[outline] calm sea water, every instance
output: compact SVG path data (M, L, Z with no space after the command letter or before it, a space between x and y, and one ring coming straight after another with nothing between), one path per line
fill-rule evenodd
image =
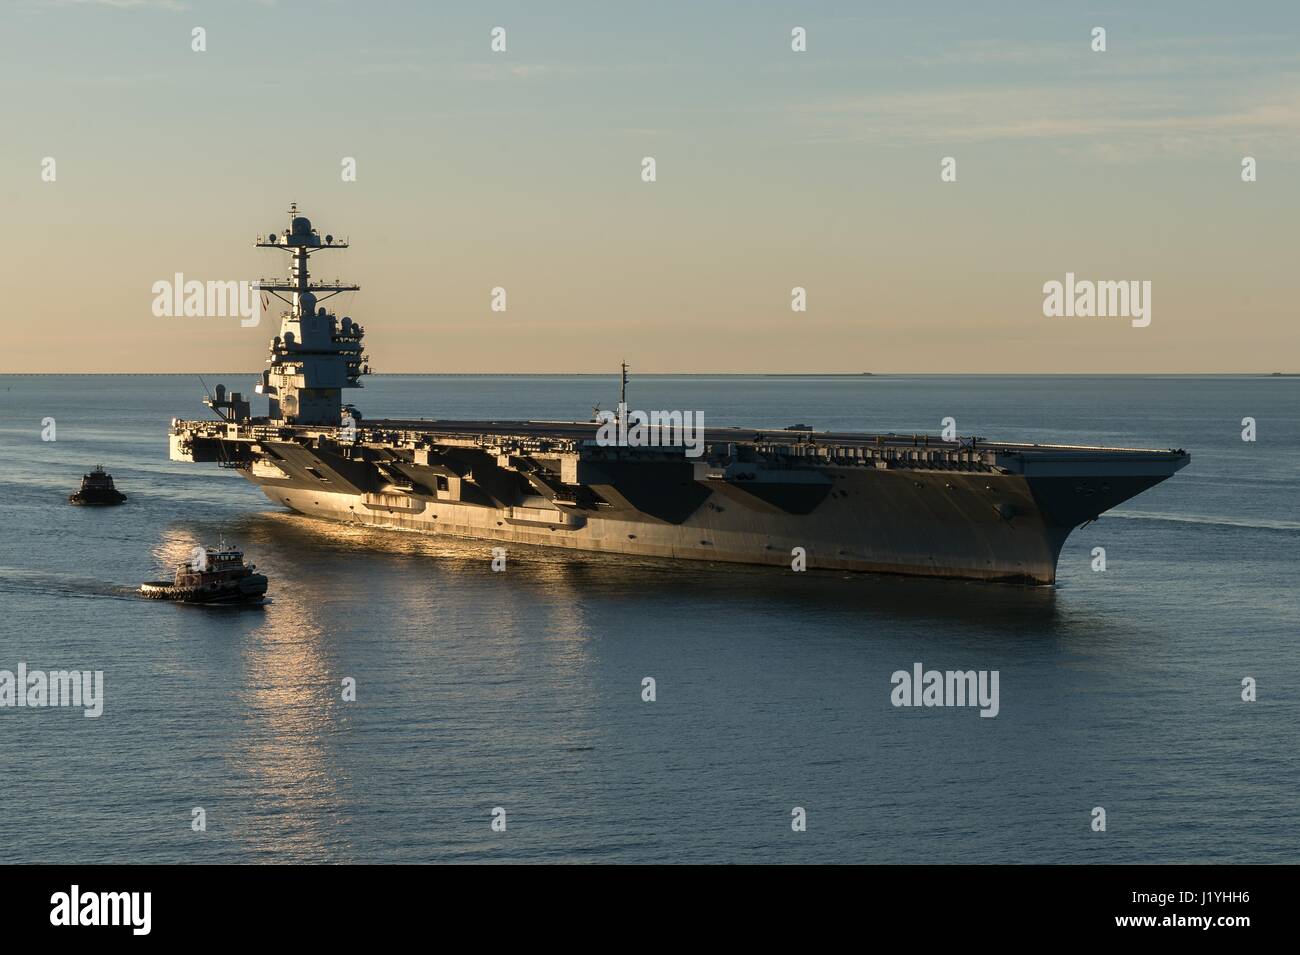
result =
M337 526L283 512L234 473L167 461L167 420L204 415L196 377L0 377L0 668L103 669L107 704L99 720L71 710L0 709L0 862L440 861L1113 862L1296 861L1300 840L1300 608L1300 378L635 378L632 407L701 409L713 423L932 432L950 415L963 433L1058 442L1188 448L1191 467L1069 539L1055 590L646 561L512 547L507 573L490 572L488 545ZM376 377L355 399L368 416L587 418L592 404L613 405L615 381L580 377ZM141 601L131 591L203 542L227 536L271 577L274 602L260 611L193 608ZM985 720L973 709L894 709L889 675L920 660L927 668L1000 670L1000 715ZM116 509L71 508L65 497L97 461L111 471L131 501ZM1258 442L1241 441L1241 418L1257 419ZM1258 702L1241 702L1241 680L1258 680ZM1107 572L1090 570L1094 546L1107 548ZM357 680L357 702L339 700L344 677ZM1095 806L1107 809L1107 832L1090 831ZM42 418L56 418L57 442L41 441ZM807 832L791 831L794 806L807 809ZM490 830L492 808L506 809L507 832ZM657 680L657 701L641 701L643 677ZM193 808L206 810L207 832L191 831ZM208 377L245 390L251 375Z

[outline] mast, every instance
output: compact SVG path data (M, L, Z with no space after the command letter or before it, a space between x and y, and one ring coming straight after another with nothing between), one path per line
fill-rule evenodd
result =
M626 395L628 380L628 371L629 367L627 361L621 362L621 376L620 395L618 407L620 420L624 418L627 412Z
M370 373L362 343L364 329L346 316L341 319L320 304L342 292L360 291L358 284L311 281L309 259L312 254L329 249L347 249L350 243L331 234L321 235L299 211L296 202L289 207L289 229L256 237L255 247L280 249L291 254L289 279L258 280L258 288L285 302L290 308L281 315L281 329L270 345L269 367L255 391L268 396L270 420L301 424L340 425L342 413L341 388L361 387L360 376Z
M316 295L316 302L323 301L341 292L361 290L358 285L319 282L311 284L309 272L309 257L312 253L329 249L347 249L350 245L345 237L338 240L329 233L322 238L306 217L300 216L296 202L292 202L287 213L290 219L290 228L281 233L273 232L264 237L258 236L255 243L257 248L278 248L291 253L290 279L286 281L259 280L259 288L275 295L294 309L296 313L301 312L301 294L310 291ZM284 293L292 293L293 299L284 298Z

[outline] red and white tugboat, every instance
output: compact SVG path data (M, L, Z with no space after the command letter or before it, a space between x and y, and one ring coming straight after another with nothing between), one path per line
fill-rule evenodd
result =
M78 505L113 505L122 503L127 499L125 495L116 490L111 475L106 472L101 465L97 465L90 473L84 475L80 490L69 496L70 503Z
M154 581L143 583L139 592L147 598L202 604L260 603L266 594L268 581L265 575L254 573L255 565L244 563L243 553L235 547L229 547L223 543L218 548L196 547L190 560L177 565L174 582Z

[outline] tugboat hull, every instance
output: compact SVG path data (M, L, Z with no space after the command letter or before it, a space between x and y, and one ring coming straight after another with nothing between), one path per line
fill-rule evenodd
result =
M69 502L74 505L85 506L108 506L121 504L127 500L127 495L114 491L93 493L83 492L77 492L69 496Z
M262 601L266 594L268 583L266 576L253 574L230 584L192 587L178 586L168 581L152 581L140 586L140 594L145 598L197 604L227 604L256 603Z

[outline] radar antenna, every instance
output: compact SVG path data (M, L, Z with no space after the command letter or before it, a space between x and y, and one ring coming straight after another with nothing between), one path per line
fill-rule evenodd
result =
M627 413L627 402L626 395L628 379L629 364L624 360L621 364L621 379L618 417L620 421L626 417Z
M348 239L319 231L306 216L302 215L296 202L290 203L288 228L257 236L256 247L278 249L290 253L290 276L286 279L261 279L255 287L291 306L282 314L280 332L271 343L268 366L255 390L269 399L269 419L288 423L340 425L342 412L341 388L361 387L360 379L371 371L363 343L365 329L348 316L339 316L322 305L328 299L343 292L359 292L358 284L312 281L309 274L309 256L326 249L348 249Z

